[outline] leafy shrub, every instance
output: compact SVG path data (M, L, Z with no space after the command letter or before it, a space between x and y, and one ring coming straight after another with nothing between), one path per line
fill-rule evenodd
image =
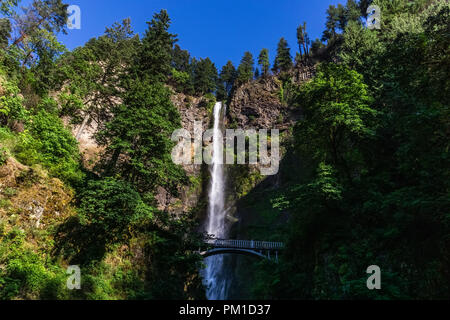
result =
M59 110L58 109L58 104L54 99L49 97L44 97L40 102L37 107L37 110L42 110L52 114L57 115Z
M81 193L80 207L81 213L81 221L85 224L90 224L98 233L99 237L102 236L109 242L115 242L125 235L132 224L144 218L152 218L152 208L143 202L138 192L133 189L128 183L111 178L104 178L106 179L95 181L90 181L87 186L86 190Z
M178 92L192 93L193 90L191 76L186 72L179 71L175 69L172 69L172 79L171 79L174 84L175 87Z
M10 129L9 129L5 127L0 127L0 141L3 148L11 150L13 146L14 146L17 139L17 135L11 132Z
M13 228L3 239L0 243L0 263L6 267L0 270L0 299L34 298L45 299L56 299L64 297L64 287L66 276L63 269L49 262L42 256L26 248L25 239L25 233L21 229Z
M41 164L48 168L51 174L61 178L66 181L73 183L81 181L83 176L80 169L80 156L77 142L70 132L64 126L62 122L57 116L41 110L37 115L33 116L26 130L20 135L21 140L17 150L17 158L24 163L28 165Z
M26 110L22 105L23 99L19 94L20 91L16 83L9 81L5 80L0 71L0 84L2 91L0 98L0 124L5 125L9 125L12 121L17 120L21 121L26 119L28 114Z
M211 113L213 112L214 105L216 104L216 100L215 96L211 93L207 93L202 99L200 103L199 102L199 106L205 108Z

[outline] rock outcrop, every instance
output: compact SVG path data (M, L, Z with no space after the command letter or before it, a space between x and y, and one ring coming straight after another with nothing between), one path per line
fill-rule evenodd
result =
M0 168L0 199L3 203L0 207L0 218L6 221L10 221L12 225L18 225L32 227L41 229L48 225L52 225L56 222L62 222L65 218L74 213L70 205L73 198L73 191L66 187L63 182L58 179L49 177L46 171L39 168L32 168L22 165L13 158L10 157Z
M244 84L235 91L229 106L228 122L228 127L242 128L243 129L249 128L262 129L276 129L285 130L292 126L296 119L298 114L293 109L283 102L284 91L282 86L282 82L275 77L272 76L265 79L261 79Z

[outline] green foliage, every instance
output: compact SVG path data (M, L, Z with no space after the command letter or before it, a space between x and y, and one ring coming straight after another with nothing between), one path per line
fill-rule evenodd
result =
M208 58L202 59L193 64L194 74L194 85L196 94L199 95L210 93L213 93L216 89L218 78L217 70L213 62Z
M292 57L290 53L290 49L287 42L284 38L281 38L278 44L277 51L277 53L274 64L272 69L274 73L285 72L289 71L292 67L293 66Z
M129 62L135 60L141 44L139 40L132 32L130 19L125 19L120 23L115 23L112 27L107 28L103 36L89 40L86 46L78 48L71 52L66 54L58 60L58 71L59 83L67 84L60 88L62 92L59 97L62 106L61 115L70 115L73 123L81 123L85 120L109 121L112 108L117 105L117 100L125 90L131 74L133 74L136 66Z
M271 196L274 209L290 214L287 247L279 267L271 274L264 276L267 266L259 266L254 291L258 297L322 299L447 299L449 278L444 270L448 270L448 237L450 230L445 208L449 206L449 176L448 139L444 138L448 129L448 78L445 74L448 66L448 30L450 9L439 1L429 6L425 1L373 1L383 8L382 32L361 27L356 16L356 7L348 1L347 6L329 8L325 36L342 63L338 65L330 63L321 65L315 78L302 86L294 99L302 109L303 116L296 126L291 156L296 155L295 164L302 163L302 173L290 174L278 196ZM368 291L365 285L367 278L365 271L368 265L377 265L381 267L384 286L380 290ZM368 3L362 0L359 4L363 13Z
M69 130L65 128L61 120L56 116L45 111L39 111L36 115L32 117L26 131L20 135L20 141L15 151L19 160L28 165L38 164L42 164L48 168L51 174L61 178L66 181L73 183L80 182L83 176L80 170L78 144Z
M194 75L195 67L194 63L191 63L190 53L186 50L182 50L179 45L176 44L172 51L172 80L177 91L192 95L195 93L194 86Z
M209 114L212 115L214 107L217 101L216 102L216 97L212 94L210 93L205 95L199 104L200 107L203 107L208 110Z
M224 84L226 92L230 96L234 87L238 74L236 69L231 61L228 61L226 65L222 68L220 75L220 81Z
M177 70L173 68L172 71L172 80L177 91L182 92L189 92L192 84L192 82L190 74L186 72L177 71Z
M136 224L144 219L152 219L153 212L153 208L145 204L138 192L133 189L128 183L111 178L107 178L97 181L89 181L87 187L80 193L80 202L81 222L85 225L92 225L95 231L103 235L108 238L108 242L117 242L126 238L130 229L132 224Z
M3 72L0 72L0 87L2 91L0 98L0 124L6 126L11 125L13 121L22 121L26 119L28 114L26 110L23 105L23 99L19 95L20 90L17 85L14 81L7 81Z
M18 5L19 0L5 0L1 2L0 7L0 12L3 14L8 16L11 15L13 8Z
M12 25L15 29L13 33L16 37L12 41L7 50L14 55L20 61L22 66L28 66L35 69L35 74L38 81L38 90L47 90L45 81L49 80L47 72L53 67L53 62L54 58L64 51L64 47L56 40L56 34L61 32L66 34L66 24L68 16L67 9L68 5L59 0L37 0L31 2L25 7L16 8L17 1L12 1L2 2L2 11L6 14ZM17 16L21 16L21 23L13 23ZM23 11L19 13L19 9Z
M65 29L68 8L60 0L42 1L35 0L22 14L14 1L1 1L0 11L5 17L0 20L0 166L10 155L31 168L18 167L14 188L3 187L0 199L0 213L12 214L0 222L0 299L158 299L203 297L203 288L198 273L201 258L191 250L199 245L194 217L184 215L176 220L165 212L155 210L155 194L163 187L174 195L188 180L181 167L174 165L170 155L174 144L170 139L172 132L181 127L180 114L171 102L172 91L165 85L173 85L175 89L186 94L205 95L206 108L210 108L216 99L212 93L226 97L223 83L219 81L216 68L210 59L192 60L188 52L174 46L176 36L169 33L170 20L166 10L154 15L142 40L133 33L129 18L106 29L104 35L90 40L83 46L69 53L56 39L56 34ZM15 202L17 193L47 189L43 177L46 172L70 185L76 194L76 202L63 205L72 216L66 216L49 205L60 200L51 196L45 209L45 229L36 228L22 219L24 209ZM102 159L93 170L83 168L77 141L61 121L62 116L73 124L81 124L81 129L94 122L99 125L98 140L104 151ZM66 276L62 266L75 264L83 266L82 289L71 292L65 289ZM34 173L42 167L44 171L40 178ZM10 23L20 15L20 23Z
M252 80L254 75L254 60L252 54L249 52L245 52L245 53L237 70L237 79L240 84L245 83Z
M347 158L344 154L349 147L348 152L351 152L350 143L355 143L360 138L372 133L366 123L376 112L368 106L371 101L368 93L367 86L363 83L361 75L341 65L327 64L320 67L315 78L302 87L298 100L302 102L301 106L304 112L304 118L298 123L296 136L301 148L309 148L309 143L314 142L315 148L314 156L318 159L329 159L335 164L346 166Z
M102 163L102 168L106 174L119 173L126 180L133 184L141 191L149 191L159 185L164 186L174 192L179 181L184 179L182 169L174 164L171 159L171 151L174 143L170 140L172 132L180 126L180 116L177 110L170 101L170 91L161 84L151 84L147 82L135 81L132 88L128 91L123 104L113 109L114 119L105 125L105 129L98 133L97 138L100 144L106 146L107 162Z
M286 241L287 247L277 265L266 261L248 264L243 276L252 277L250 295L255 298L276 299L448 299L450 290L449 266L450 203L449 112L449 1L407 0L349 1L329 7L322 42L317 39L311 46L305 22L296 30L299 49L296 58L298 66L328 59L318 67L315 78L299 87L290 79L293 63L287 41L282 38L279 42L273 70L281 84L280 101L302 111L276 182L277 188L267 188L263 177L246 167L233 167L230 171L236 183L235 195L240 198L239 208L244 220L253 221L246 231L249 238ZM44 166L50 174L76 186L76 214L59 224L51 220L42 231L23 223L23 209L15 203L17 193L41 183L32 167L16 175L14 188L1 187L0 211L11 215L0 220L0 299L169 299L204 298L199 271L201 258L194 251L199 245L195 215L202 205L177 218L155 209L155 196L162 187L174 196L188 181L181 167L173 164L170 155L173 145L170 135L181 126L180 115L171 102L169 85L179 92L201 96L203 106L211 112L216 100L230 99L236 87L258 77L251 52L246 52L237 70L229 60L218 76L215 64L208 58L197 60L175 44L177 36L169 32L171 21L165 9L154 15L142 40L133 33L129 18L108 28L104 35L69 53L55 36L66 28L67 6L59 0L32 1L22 13L15 0L6 0L0 6L0 166L11 156L30 166ZM60 116L69 116L71 122L86 125L94 121L100 126L96 138L103 149L102 159L87 177L82 172L77 141L61 121ZM70 294L64 288L66 276L62 267L66 262L83 265L83 290ZM382 291L368 291L365 285L367 265L381 266L383 283ZM366 29L363 24L369 3L380 6L382 13L381 31ZM268 75L270 66L267 48L257 58L263 77ZM191 177L191 189L201 190L201 178ZM230 119L230 127L236 127L237 119Z
M261 67L261 71L263 76L265 77L268 75L270 67L269 56L269 54L268 49L265 48L261 50L261 51L258 58L258 63Z
M8 43L8 39L12 30L11 25L11 21L10 23L9 19L4 18L0 18L0 47L1 49L5 49L7 47Z
M2 238L0 236L0 263L6 267L0 270L0 299L7 300L16 298L41 299L62 299L67 298L67 291L65 287L66 281L65 271L43 255L34 252L26 247L25 234L23 230L14 228Z
M170 73L172 57L172 49L173 45L176 41L176 35L169 33L168 31L171 21L166 10L162 10L158 13L154 14L153 19L149 22L147 22L148 27L142 40L142 45L139 57L139 63L137 67L142 78L143 77L147 77L154 81L165 81Z

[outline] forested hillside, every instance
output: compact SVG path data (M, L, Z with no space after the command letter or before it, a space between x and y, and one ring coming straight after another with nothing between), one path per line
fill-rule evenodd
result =
M169 33L170 19L165 11L155 14L142 38L134 34L127 19L106 29L105 34L70 52L56 40L56 33L64 30L67 17L65 3L54 1L34 1L19 25L15 23L15 2L2 2L2 18L0 134L1 153L0 260L0 297L4 299L52 298L121 299L203 298L203 291L198 275L201 258L189 250L197 240L191 212L177 220L157 209L156 190L160 186L176 197L179 185L193 184L181 168L173 164L170 155L173 144L170 139L172 131L181 127L181 116L171 101L172 90L167 86L170 78L181 86L184 74L174 71L177 49L172 49L177 37ZM78 143L70 128L77 128L78 135L93 123L97 129L93 138L97 145L97 154L80 154ZM68 265L79 265L82 271L82 290L67 291L65 270ZM195 82L192 87L202 93L209 89ZM199 72L198 81L205 81Z
M172 132L199 119L208 127L214 102L223 101L227 104L226 127L282 130L282 160L279 174L264 178L253 165L227 167L229 214L239 221L232 226L232 237L286 242L286 248L278 263L248 259L233 261L236 284L241 276L250 279L233 290L232 297L267 299L450 299L450 173L449 142L450 6L447 0L347 0L346 5L330 6L322 39L310 39L306 22L297 28L298 49L294 57L285 38L280 39L276 54L263 48L257 57L246 51L238 67L230 61L219 70L211 58L196 58L177 44L177 35L170 33L171 19L165 9L152 15L144 34L135 34L129 18L105 28L104 34L71 51L56 39L58 34L66 31L67 5L60 0L33 0L27 10L22 10L17 0L0 1L0 299L205 299L205 293L199 272L203 258L196 252L203 240L199 231L205 213L208 179L206 166L182 167L171 162ZM77 264L83 272L81 290L66 290L66 267ZM367 266L380 265L383 279L383 290L367 291ZM381 29L366 28L367 9L371 3L382 10Z
M447 1L374 1L382 10L381 30L362 27L361 21L368 3L348 1L346 6L329 7L323 39L313 43L310 60L321 59L313 79L297 87L289 77L284 82L286 104L301 109L302 116L284 142L286 150L280 173L275 181L267 179L241 199L238 205L243 220L248 220L236 230L246 237L276 241L284 238L288 247L279 264L256 262L253 269L247 267L252 260L239 264L235 275L246 279L246 294L256 298L283 299L449 299L449 277L449 206L449 80L450 54L449 6ZM379 265L382 271L382 290L366 290L367 267L371 265Z

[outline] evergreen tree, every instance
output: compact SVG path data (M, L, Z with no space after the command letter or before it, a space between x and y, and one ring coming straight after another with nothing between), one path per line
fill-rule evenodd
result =
M347 24L351 21L357 22L361 22L360 18L361 16L360 6L356 0L347 0L345 11L346 24Z
M172 54L172 50L173 46L176 41L176 35L168 32L171 21L166 10L161 10L159 13L155 14L150 22L147 22L148 28L142 41L142 46L138 64L137 65L140 77L147 77L153 81L166 81L171 70Z
M326 42L324 41L332 40L336 38L337 31L339 23L339 14L338 10L334 5L330 5L327 11L326 24L326 28L323 33L322 40L322 41Z
M190 53L186 50L182 50L179 45L176 44L172 52L172 64L171 81L174 86L178 92L182 92L188 94L194 94L194 84L192 68Z
M0 18L0 49L5 49L8 45L8 40L12 31L11 24L10 20L6 18Z
M244 56L242 59L237 71L238 73L238 78L237 78L239 83L245 83L253 79L254 73L254 60L252 54L249 52L245 52Z
M319 54L320 49L324 48L325 46L325 44L318 38L316 38L316 40L312 42L311 47L311 53L313 57L317 57Z
M67 11L68 5L63 3L61 0L34 0L24 11L24 14L19 19L15 17L18 23L14 24L15 28L14 33L16 36L11 45L19 47L25 50L27 55L27 49L31 51L30 43L25 43L34 37L39 35L42 37L44 30L52 34L56 34L60 32L66 33L66 24L68 16ZM1 9L11 14L11 9L19 1L2 1Z
M134 66L130 65L130 61L135 61L139 50L140 42L131 29L131 19L125 19L120 23L114 23L112 27L106 29L103 36L89 40L84 47L77 48L57 61L58 69L58 83L66 85L57 88L61 91L62 115L72 115L74 123L82 123L76 135L80 137L87 124L94 121L100 125L111 119L111 111L133 80L131 78Z
M228 95L230 94L237 78L237 73L236 69L231 61L228 61L226 65L222 67L221 73L220 74L220 78L222 82L223 82L225 86L225 90L227 91Z
M22 7L23 13L16 12L17 10L16 6L19 1L11 0L6 1L2 1L0 9L5 15L5 19L9 19L9 24L3 21L1 28L2 37L7 36L13 38L7 49L19 60L22 67L22 73L26 73L25 66L30 67L34 67L39 64L39 68L41 72L41 76L50 73L54 65L54 60L65 51L65 47L58 42L56 35L61 32L66 34L67 10L68 5L63 3L62 0L34 0L26 7Z
M0 13L4 15L5 16L11 16L13 12L14 9L13 8L17 6L19 1L20 0L2 0L0 3Z
M339 35L338 32L339 31L343 32L350 21L358 22L360 23L360 5L361 5L364 6L363 2L359 5L355 0L347 0L346 5L338 4L337 7L333 5L330 5L327 11L326 26L326 30L323 32L322 41L326 41L330 40L335 41Z
M289 71L292 67L293 64L292 59L290 52L290 49L287 42L284 38L281 38L278 44L277 50L277 54L273 68L274 73Z
M268 49L265 48L261 50L261 51L258 58L258 63L261 67L261 72L263 77L267 77L269 72L270 65L269 58L269 54Z
M302 61L306 61L309 55L309 51L310 41L306 28L306 22L304 22L302 26L301 24L297 29L297 39L299 47L300 56Z
M108 175L118 175L142 192L152 192L156 186L163 186L175 194L177 183L183 179L182 169L172 163L171 152L173 144L170 138L173 131L181 126L179 113L170 100L170 90L159 83L151 83L146 80L136 80L125 95L123 104L116 107L112 110L113 116L112 120L106 124L105 128L95 135L99 144L106 147L104 160L101 164L102 171Z
M215 92L218 80L218 75L217 70L213 62L209 58L205 58L195 63L194 76L194 85L196 94L200 95L208 93L212 93Z
M172 51L172 67L181 72L185 72L189 73L191 71L190 58L190 53L186 50L182 50L178 44L177 43Z
M227 99L228 98L228 94L225 88L224 82L219 79L221 78L218 78L217 88L216 93L216 100L219 101L223 101Z

